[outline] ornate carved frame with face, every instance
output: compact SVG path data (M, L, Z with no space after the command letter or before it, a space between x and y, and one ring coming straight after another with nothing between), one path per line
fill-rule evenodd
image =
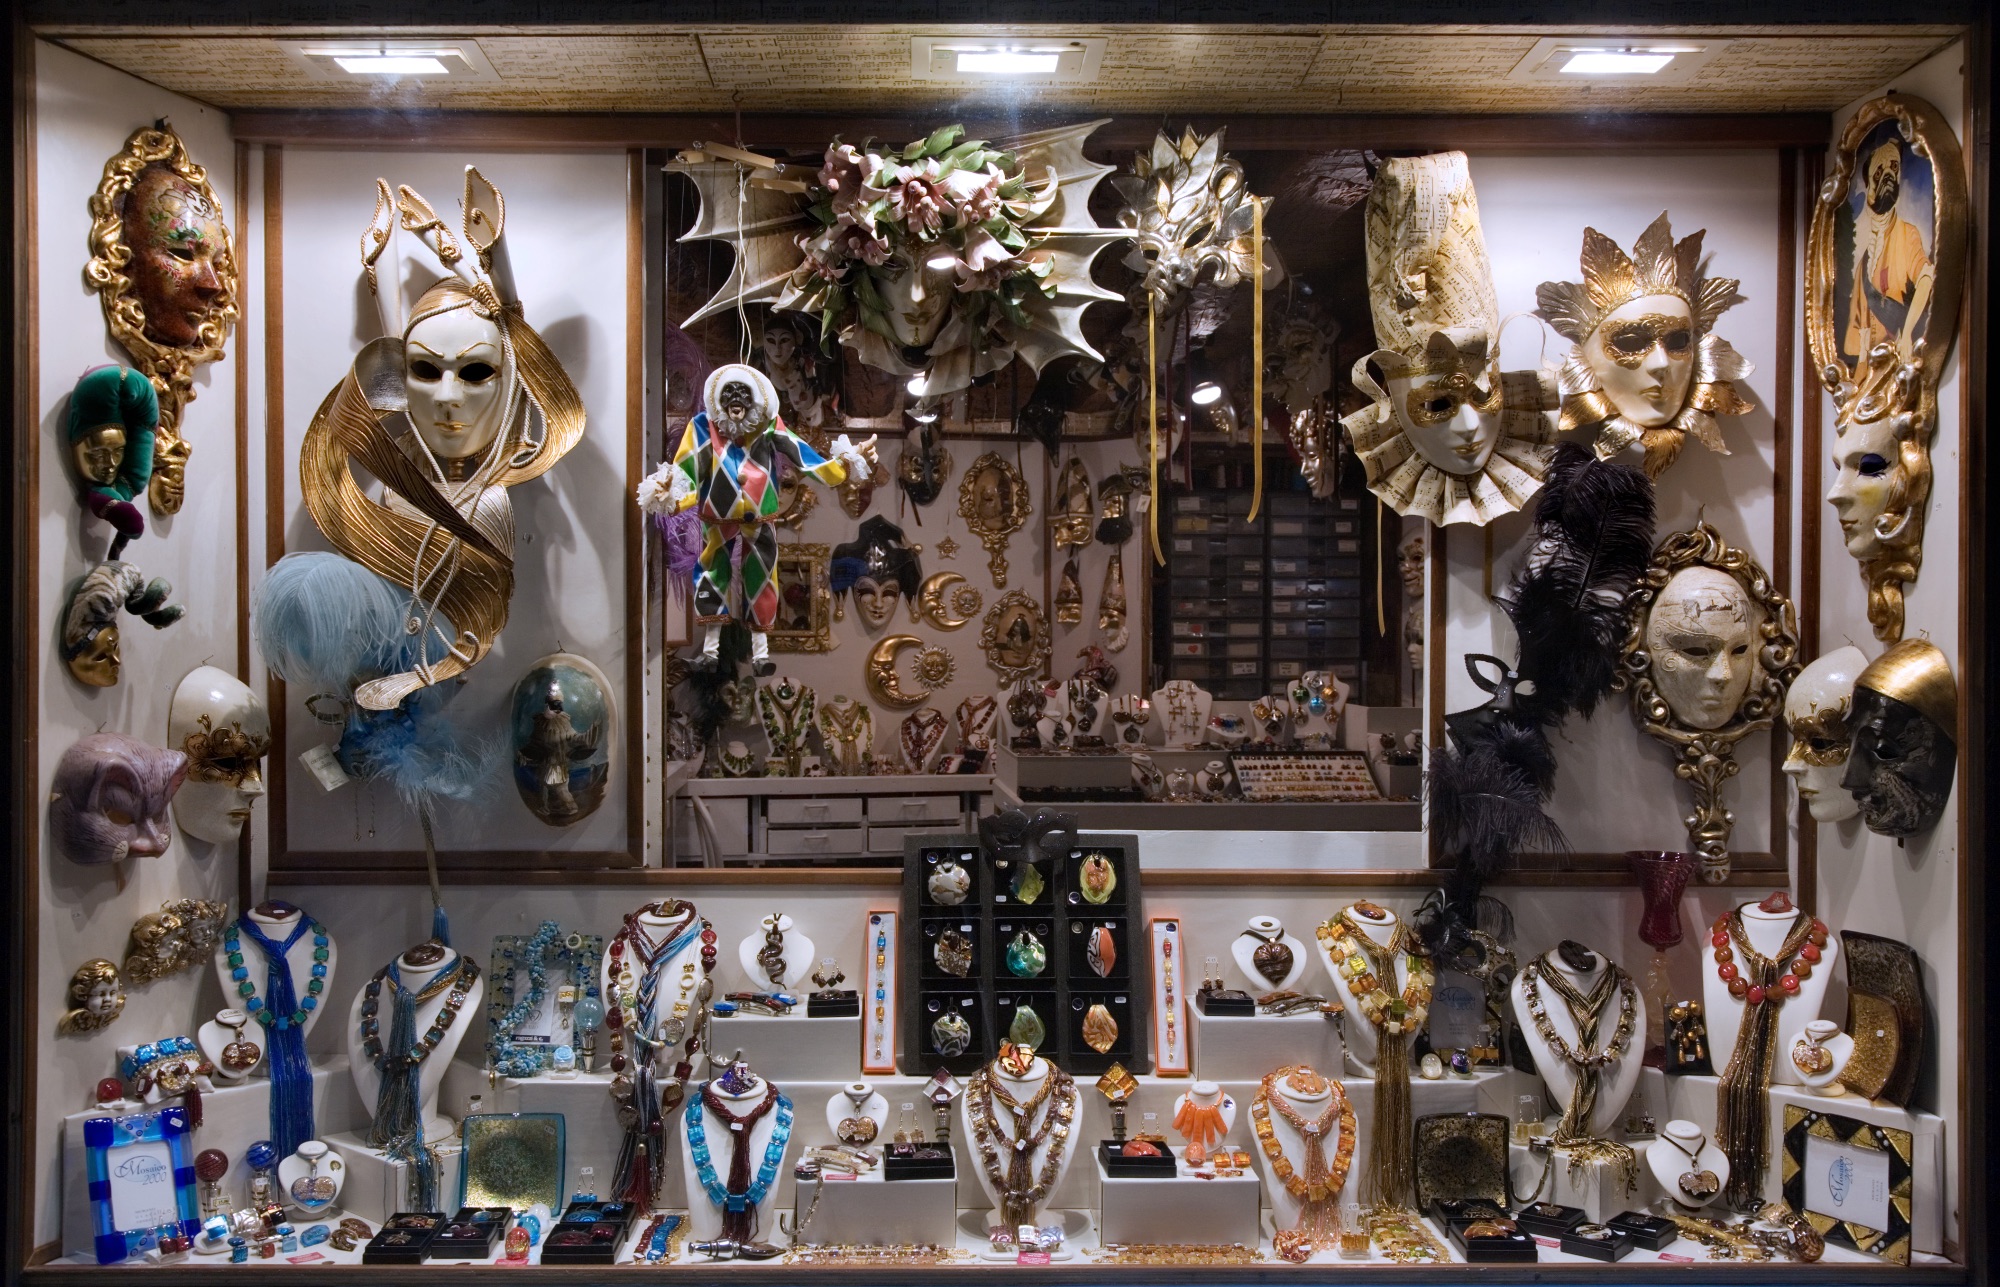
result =
M780 546L774 578L781 598L778 617L767 634L770 650L775 653L825 653L837 646L832 633L832 598L830 588L830 546L823 544L792 544Z
M1769 727L1782 710L1786 689L1799 670L1794 607L1747 552L1730 547L1715 528L1700 522L1692 529L1671 535L1660 543L1645 574L1627 598L1628 629L1614 687L1631 690L1635 719L1646 732L1675 748L1680 760L1675 772L1695 788L1688 834L1702 860L1702 878L1712 884L1727 879L1732 816L1721 800L1721 786L1738 771L1733 747L1748 734ZM1668 593L1677 578L1692 592L1718 601L1712 606L1729 610L1730 623L1677 649L1683 661L1705 667L1703 677L1692 685L1669 677L1665 651L1676 649L1670 624L1655 618L1673 610ZM1701 683L1719 683L1734 703L1727 712L1705 708ZM1738 592L1720 603L1718 575ZM1682 607L1680 615L1699 621L1699 603L1693 613ZM1739 661L1721 655L1742 648ZM1736 665L1749 667L1747 675L1734 671Z
M990 666L1005 685L1024 678L1038 678L1046 671L1051 652L1051 635L1047 620L1039 603L1022 591L1016 590L1005 594L988 610L983 619L980 643Z
M986 453L973 462L961 480L958 512L989 554L989 566L996 589L1006 586L1008 576L1006 550L1012 535L1023 527L1033 510L1025 480L1019 469L996 453Z
M1960 146L1947 120L1930 103L1906 95L1890 94L1864 105L1847 124L1815 206L1807 246L1807 336L1823 384L1836 402L1835 476L1826 498L1836 511L1848 551L1859 561L1868 596L1868 616L1877 639L1893 643L1903 637L1905 584L1919 576L1926 506L1932 481L1930 451L1937 424L1936 390L1954 337L1966 264L1966 184ZM1884 151L1883 127L1892 123L1891 140L1913 159L1896 167L1903 184L1914 181L1901 167L1927 160L1931 191L1928 297L1883 301L1885 310L1907 305L1919 311L1914 325L1882 340L1870 324L1865 352L1846 343L1857 308L1853 298L1857 263L1867 236L1855 215L1856 184L1873 180L1870 153ZM1891 209L1873 213L1863 192L1864 211L1908 230ZM1869 317L1877 317L1874 306L1863 303Z
M223 357L230 324L237 318L237 270L223 210L203 168L192 161L183 142L168 128L141 128L105 166L100 185L89 201L91 257L84 271L86 285L99 293L109 331L153 384L159 397L156 463L149 493L155 513L172 514L180 509L188 447L179 432L183 409L194 398L193 379L197 367Z

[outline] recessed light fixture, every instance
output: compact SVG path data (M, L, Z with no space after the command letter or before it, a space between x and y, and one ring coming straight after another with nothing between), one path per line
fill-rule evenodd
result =
M496 82L500 79L474 40L433 39L425 40L398 40L284 41L279 44L310 79L322 82L386 85L407 79L428 85L438 82Z
M1651 84L1684 82L1728 48L1730 41L1705 39L1699 42L1610 34L1541 39L1507 76L1508 81L1583 84L1595 78Z
M980 36L920 36L912 38L912 74L917 80L980 85L1084 83L1096 81L1107 39L1052 36Z
M332 60L346 72L357 75L449 75L448 68L435 54L419 54L373 53L336 55Z

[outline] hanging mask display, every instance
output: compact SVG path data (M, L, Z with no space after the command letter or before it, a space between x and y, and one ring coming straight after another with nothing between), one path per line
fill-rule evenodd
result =
M900 601L908 600L914 611L923 579L917 548L908 544L902 528L881 515L863 521L855 539L833 547L830 582L837 606L850 592L864 624L871 630L880 630L893 618Z
M1371 404L1343 418L1372 492L1400 515L1423 517L1436 524L1484 524L1521 508L1541 487L1555 430L1555 387L1540 373L1498 371L1499 312L1465 154L1452 152L1384 161L1369 195L1366 214L1369 289L1378 349L1356 361L1352 377Z
M57 764L49 793L49 826L56 849L69 860L84 865L115 863L136 857L160 857L171 846L172 834L168 819L169 805L188 774L188 756L179 750L162 750L119 733L99 733L82 738L65 751Z
M1700 522L1694 528L1665 538L1627 601L1628 627L1614 688L1630 688L1636 720L1646 732L1675 748L1682 760L1675 773L1693 786L1694 805L1687 817L1689 837L1701 859L1703 881L1716 884L1727 877L1732 816L1722 801L1721 786L1737 772L1733 748L1747 734L1769 727L1782 708L1786 689L1799 672L1794 607L1747 552L1730 547L1715 528Z
M1841 784L1857 801L1865 825L1875 833L1901 839L1936 827L1952 788L1957 758L1958 689L1945 653L1926 639L1901 641L1866 666L1855 679L1853 706L1849 722L1853 738Z
M261 763L272 747L269 714L254 692L234 676L214 666L201 666L190 672L176 688L169 712L168 741L187 755L187 779L175 798L173 814L182 831L198 839L221 843L235 840L251 816L254 803L266 793Z
M1083 592L1080 582L1080 568L1077 556L1072 554L1066 561L1060 575L1053 603L1054 618L1057 623L1072 626L1081 623L1083 612Z
M934 422L923 425L917 432L914 443L906 439L897 465L897 482L914 506L922 507L934 503L941 494L953 466L952 454L940 443Z
M939 630L952 631L963 628L984 606L983 595L977 588L969 585L963 575L952 571L943 571L931 575L923 581L913 608L913 619L926 622Z
M1606 460L1637 444L1644 449L1643 472L1655 479L1673 464L1690 435L1715 452L1729 454L1714 416L1739 415L1753 408L1734 383L1749 375L1753 367L1713 330L1721 314L1742 300L1736 280L1705 276L1702 270L1703 229L1676 243L1664 212L1639 235L1629 256L1610 237L1586 227L1581 255L1582 283L1544 282L1537 289L1537 315L1575 345L1561 370L1561 428L1567 430L1596 427L1596 456Z
M1861 806L1841 785L1852 739L1852 711L1855 679L1868 662L1864 654L1850 644L1807 663L1787 691L1784 714L1791 742L1782 770L1793 780L1799 797L1815 821L1827 824L1856 816Z
M1104 639L1104 647L1111 651L1122 651L1129 639L1127 627L1127 602L1123 570L1122 550L1114 550L1108 561L1101 591L1097 626Z
M1058 476L1050 504L1049 526L1052 545L1059 550L1087 545L1091 540L1094 517L1091 484L1085 467L1080 457L1072 455L1064 464Z
M934 688L949 682L954 666L949 653L940 648L926 647L918 636L906 634L884 636L871 650L865 669L865 679L870 692L881 704L898 710L922 705L931 695ZM913 648L920 649L914 669L917 681L915 689L907 688L898 668L898 659L902 651Z
M958 513L987 551L994 587L1005 588L1008 576L1007 547L1012 536L1024 526L1032 510L1025 480L1019 469L996 453L985 453L970 466L960 483Z
M514 784L528 810L550 826L569 826L591 815L604 801L615 734L615 710L610 699L611 686L601 671L586 658L567 653L553 653L536 660L513 689L509 704Z
M104 167L103 177L89 204L91 258L84 271L86 285L99 294L110 336L132 357L134 367L150 381L158 399L157 438L147 479L151 508L160 515L178 513L184 500L185 468L191 448L179 431L186 405L195 398L194 377L199 367L223 357L229 328L237 316L237 272L223 210L203 168L191 159L183 142L162 121L158 127L137 129Z
M154 470L155 436L159 419L158 397L151 383L139 373L116 366L99 366L83 375L69 397L65 419L69 459L74 469L80 504L115 530L107 557L117 561L128 542L144 533L144 516L132 502L147 488Z
M166 603L173 589L163 578L146 579L144 573L133 564L115 561L97 564L87 572L69 598L63 617L61 648L63 659L72 676L85 685L102 688L116 686L122 674L121 638L118 615L121 608L157 629L179 620L185 613L183 605Z

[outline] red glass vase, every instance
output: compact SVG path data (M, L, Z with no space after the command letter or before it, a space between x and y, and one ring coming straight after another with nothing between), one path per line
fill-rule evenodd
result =
M1639 933L1642 940L1657 950L1663 951L1681 942L1683 935L1679 899L1699 864L1695 854L1666 851L1627 851L1626 856L1629 867L1637 879L1642 893L1643 907Z

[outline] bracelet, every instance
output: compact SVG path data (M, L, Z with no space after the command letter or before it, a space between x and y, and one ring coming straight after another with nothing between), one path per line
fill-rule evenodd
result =
M1759 1213L1759 1218L1784 1228L1789 1236L1793 1255L1802 1262L1813 1263L1821 1259L1825 1249L1824 1238L1798 1213L1785 1204L1776 1202L1766 1205Z

